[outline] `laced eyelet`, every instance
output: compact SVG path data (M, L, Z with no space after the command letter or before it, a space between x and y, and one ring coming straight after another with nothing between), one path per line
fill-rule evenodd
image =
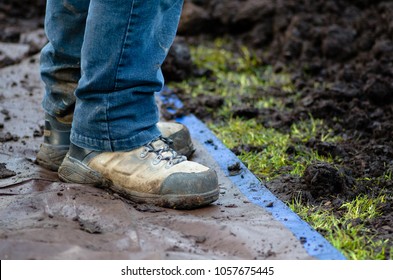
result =
M149 149L145 147L144 147L143 151L140 153L140 157L142 158L146 158L149 152Z
M169 160L165 166L168 170L170 168L174 165L174 161L173 160Z
M158 165L162 160L166 161L165 169L166 168L170 168L170 167L179 163L186 160L186 157L177 154L174 150L170 148L168 144L169 140L163 137L159 137L158 139L152 141L145 145L143 149L140 154L140 158L146 158L151 153L156 155L152 162L153 165ZM154 142L158 140L160 140L165 143L163 144L165 145L160 145L160 147L155 149L153 141Z
M160 154L158 155L154 158L154 159L152 163L154 164L152 165L156 165L160 163L163 158L164 157Z

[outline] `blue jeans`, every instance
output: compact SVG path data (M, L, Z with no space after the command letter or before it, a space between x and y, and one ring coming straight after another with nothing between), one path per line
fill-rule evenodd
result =
M71 134L71 142L80 147L100 151L122 151L137 148L158 137L160 133L156 126L159 116L154 94L161 90L164 82L161 67L175 36L184 0L47 0L45 27L49 43L42 49L40 70L46 91L42 104L45 112L52 116L59 117L73 114Z

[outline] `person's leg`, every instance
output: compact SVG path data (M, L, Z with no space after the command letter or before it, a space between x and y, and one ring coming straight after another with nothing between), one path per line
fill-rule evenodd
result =
M75 104L75 97L74 93L81 76L80 64L81 58L81 52L90 0L68 0L64 1L48 0L45 27L49 42L43 49L41 53L41 63L40 68L42 78L46 86L46 91L43 103L43 107L45 111L45 126L44 141L37 155L37 162L42 166L53 171L57 171L66 154L69 150L71 127ZM175 123L160 122L158 127L163 136L173 140L171 147L180 153L189 156L195 151L188 130L185 126ZM94 41L94 33L88 32L86 37ZM94 67L96 58L90 57L91 63ZM120 66L118 71L129 71L127 66L122 70ZM88 73L93 72L87 64ZM87 44L87 49L92 48L91 44ZM101 28L95 32L101 33ZM90 55L89 50L86 57Z
M75 102L74 92L81 76L80 67L81 51L85 30L85 26L90 0L47 0L45 23L45 29L49 43L41 50L40 67L41 76L46 90L43 102L43 107L46 113L53 117L64 117L73 113Z
M71 142L80 147L102 151L119 151L128 150L139 147L160 135L160 132L156 126L159 116L154 93L160 91L163 85L163 78L160 67L164 60L175 36L182 6L182 0L91 0L82 49L82 59L81 64L82 74L76 93L77 98L71 135Z
M75 97L74 93L81 75L80 67L81 51L85 29L86 21L90 0L47 0L45 23L45 30L49 43L41 50L40 67L41 76L45 86L45 95L42 103L45 114L45 123L44 140L37 155L37 162L42 166L51 170L56 171L60 165L69 149L71 125L75 103Z
M86 25L81 57L81 78L75 93L76 101L71 134L71 147L58 171L60 178L66 182L89 184L107 187L136 202L150 203L165 207L184 208L194 208L204 206L218 199L219 193L218 180L215 171L198 163L187 161L186 157L180 156L168 146L157 126L158 118L158 109L155 101L154 92L160 91L163 85L163 77L160 68L174 39L182 7L182 0L91 0Z

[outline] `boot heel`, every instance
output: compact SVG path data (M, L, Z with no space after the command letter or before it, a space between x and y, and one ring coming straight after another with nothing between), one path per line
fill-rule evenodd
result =
M72 158L67 155L65 158L58 171L59 178L64 182L84 184L92 184L96 186L103 186L107 185L106 180L101 174L93 170L79 161Z

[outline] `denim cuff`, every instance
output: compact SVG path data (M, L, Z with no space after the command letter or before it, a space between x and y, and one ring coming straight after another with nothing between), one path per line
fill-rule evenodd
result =
M160 130L155 125L148 129L144 130L132 137L124 139L115 139L117 140L92 138L79 134L72 130L70 139L73 144L82 148L98 151L107 151L114 152L125 151L129 151L138 148L159 137L161 134Z

